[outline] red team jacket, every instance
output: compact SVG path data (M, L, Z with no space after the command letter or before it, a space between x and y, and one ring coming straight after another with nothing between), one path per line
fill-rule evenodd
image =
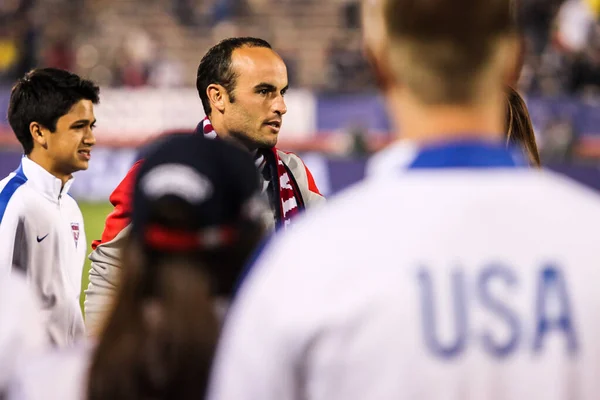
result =
M108 199L115 208L107 217L104 230L100 240L94 240L92 244L92 252L89 257L92 262L89 274L90 283L85 293L85 300L84 304L87 328L89 335L94 335L114 296L115 296L120 268L119 257L129 227L132 208L132 199L135 177L144 160L139 160L134 164L125 177L115 189ZM312 175L298 155L277 150L278 155L291 173L298 186L305 207L310 208L324 201Z

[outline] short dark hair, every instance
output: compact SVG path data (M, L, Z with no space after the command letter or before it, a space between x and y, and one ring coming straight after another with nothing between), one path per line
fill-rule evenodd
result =
M13 86L11 93L8 111L8 121L16 136L23 148L25 154L29 154L33 149L33 141L29 127L32 122L37 122L52 132L56 131L56 124L59 118L67 114L72 107L82 99L89 100L94 104L99 104L99 87L91 81L83 79L77 75L64 70L52 68L41 68L30 71Z
M392 52L391 64L403 77L403 83L424 102L430 104L464 104L472 102L477 81L477 77L491 59L498 39L514 36L515 25L511 0L385 0L384 19L387 32L393 44L390 46L399 49Z
M198 67L196 85L206 115L209 116L211 112L210 102L206 93L207 87L212 84L218 84L223 86L229 94L231 101L234 101L233 91L236 83L236 75L231 66L231 57L234 50L243 47L255 47L272 48L268 42L262 39L250 37L235 37L226 39L209 49L202 59Z

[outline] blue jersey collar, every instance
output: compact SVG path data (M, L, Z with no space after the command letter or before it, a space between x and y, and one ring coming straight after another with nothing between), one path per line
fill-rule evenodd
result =
M526 162L521 154L513 149L508 149L503 143L481 140L461 140L455 141L440 142L421 147L416 153L415 157L408 165L408 169L424 169L457 168L477 169L486 168L513 168L526 166Z
M411 141L401 140L389 146L372 157L368 163L366 173L367 177L372 178L395 175L399 169L479 169L524 167L528 165L523 153L520 149L506 148L505 143L483 140L457 140L431 143L426 145L419 145Z

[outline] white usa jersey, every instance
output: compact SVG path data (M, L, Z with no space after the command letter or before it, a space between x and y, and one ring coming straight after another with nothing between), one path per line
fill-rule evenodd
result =
M405 152L396 147L374 162L378 176L359 184L305 218L291 233L274 238L258 261L230 311L215 362L209 400L398 400L402 399L595 400L600 397L600 252L598 232L600 225L600 199L596 193L553 173L514 167L511 154L497 145L465 142ZM412 170L395 164L393 160L408 160Z
M83 337L84 331L83 317L79 305L82 272L86 253L86 241L82 215L76 201L67 194L73 179L69 180L63 187L62 182L30 159L23 156L21 166L16 171L0 182L0 274L7 275L14 269L22 271L27 277L28 282L40 301L48 334L51 341L58 346L68 345Z

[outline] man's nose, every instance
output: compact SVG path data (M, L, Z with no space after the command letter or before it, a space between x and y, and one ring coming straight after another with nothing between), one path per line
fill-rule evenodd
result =
M273 111L279 115L283 115L287 113L287 108L284 97L280 94L275 100L273 104Z

